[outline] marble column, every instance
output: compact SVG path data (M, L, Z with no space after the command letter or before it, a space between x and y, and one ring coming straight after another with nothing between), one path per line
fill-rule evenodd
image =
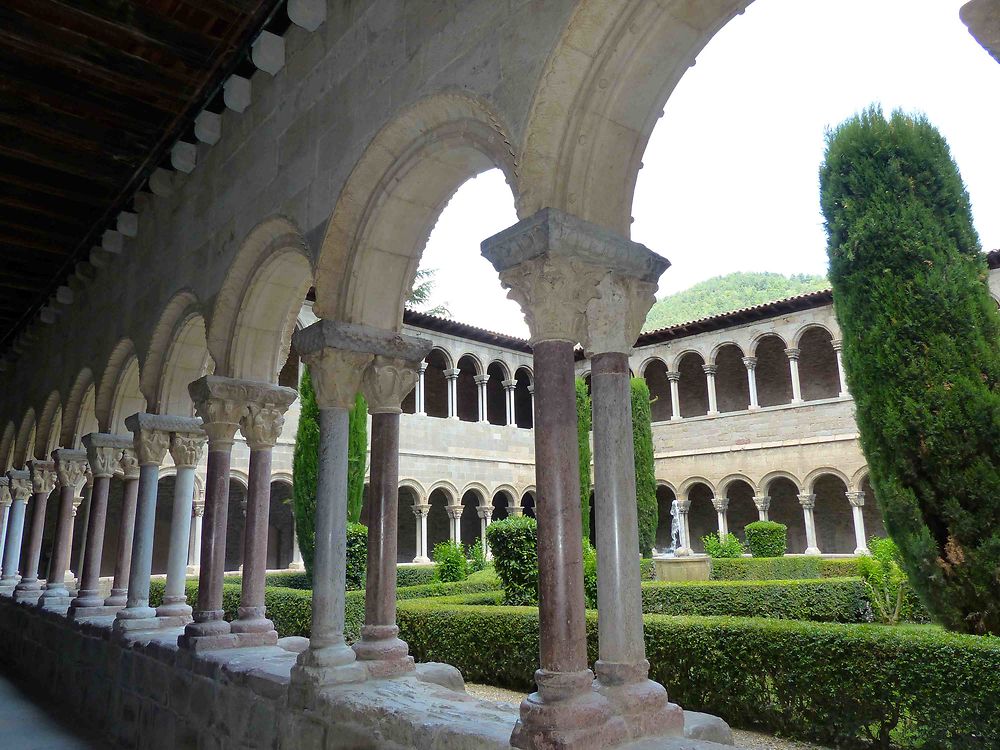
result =
M6 475L12 502L7 527L8 525L0 582L0 595L12 596L19 579L18 573L27 503L32 489L30 472L26 470L9 470Z
M708 415L715 415L719 414L717 400L717 396L715 376L717 373L717 366L705 364L702 368L705 374L706 378L708 398Z
M65 584L66 572L69 565L72 544L72 517L74 509L74 502L83 486L87 469L87 455L85 451L60 448L52 452L52 456L59 484L59 495L56 525L54 532L48 579L40 599L41 606L58 607L67 607L72 600Z
M490 376L486 374L475 376L475 382L477 386L478 402L478 422L488 422L487 405L487 383Z
M417 519L416 542L417 543L416 552L413 562L420 564L426 564L431 562L427 552L428 526L428 515L431 508L430 504L418 504L413 506L413 512Z
M515 403L514 398L516 384L516 380L512 379L502 381L502 385L504 390L506 419L505 424L508 426L516 427Z
M6 544L7 530L12 498L9 487L9 479L5 474L0 477L0 562L3 558L3 554Z
M140 471L137 457L131 439L128 448L123 450L120 461L124 479L123 493L114 577L110 594L105 601L105 606L121 609L127 602L128 582L130 574Z
M461 519L464 507L459 504L450 504L445 507L449 520L449 534L451 541L457 544L461 544ZM433 554L433 550L428 550L429 556Z
M196 500L193 504L192 510L190 543L188 557L187 575L198 575L200 568L199 562L202 539L202 526L205 507L203 501L200 502Z
M365 615L360 641L354 644L354 650L372 678L389 677L414 670L414 662L408 651L408 645L398 637L399 631L396 621L396 579L399 479L399 428L402 399L411 391L416 380L416 365L430 350L432 341L386 332L386 345L395 339L394 355L378 354L365 371L361 385L372 421Z
M366 680L367 673L345 641L346 545L349 411L354 405L364 371L373 358L373 340L381 339L381 332L367 327L322 319L293 335L293 345L310 369L320 415L320 440L317 479L317 504L315 516L315 546L313 568L312 624L309 648L299 654L296 665L292 668L289 699L293 706L313 706L318 693L324 686Z
M743 360L747 373L749 394L749 410L756 410L760 408L759 404L755 370L758 361L756 357L744 357Z
M41 594L42 587L38 577L38 571L48 498L54 488L56 480L55 466L52 461L30 460L28 464L32 485L32 500L33 512L28 538L28 543L25 567L20 581L14 591L14 601L36 603Z
M458 368L444 370L444 375L446 379L448 418L458 420L457 383L460 372Z
M237 619L231 623L231 631L237 635L239 646L255 646L276 645L278 636L273 623L265 617L265 582L267 558L268 524L270 505L272 452L284 425L284 414L298 395L294 389L275 385L261 390L255 399L247 402L247 410L241 422L241 430L250 450L247 508L244 538L242 588Z
M768 514L771 500L770 496L754 496L753 501L758 511L760 521L768 521L769 519Z
M842 359L843 345L842 340L835 339L830 342L835 352L838 372L839 392L839 397L847 397L849 394L846 383L846 378L843 366L843 357Z
M132 445L132 441L124 436L96 433L90 433L82 438L93 477L93 485L90 498L83 559L78 592L70 607L69 616L74 619L116 613L117 607L108 609L100 592L100 580L110 483L123 451Z
M149 606L149 597L159 473L159 468L170 444L171 418L145 413L138 413L126 418L125 425L133 433L133 445L139 465L139 478L126 607L118 611L113 629L118 633L159 628L163 624L156 618L156 610Z
M208 438L208 450L205 491L205 505L201 536L198 598L192 616L194 621L187 624L177 643L180 648L196 651L235 647L237 639L224 619L223 594L231 457L235 434L246 409L248 390L260 384L207 374L189 384L188 389L197 414L202 420L202 427Z
M800 349L796 348L785 348L785 353L788 358L792 385L792 404L798 404L803 402L801 388L798 364L799 365Z
M427 361L423 361L419 363L418 374L418 380L416 388L415 403L417 415L426 416L425 395L425 375L428 365Z
M729 532L728 527L728 521L727 514L729 501L729 497L712 497L712 503L717 513L719 536L720 542L724 542Z
M588 668L581 543L582 533L576 423L574 345L584 340L587 304L601 295L598 285L609 275L606 238L619 239L608 231L551 208L543 210L481 243L483 253L497 270L510 298L519 303L528 325L533 353L536 403L535 428L537 546L539 574L539 611L540 669L534 674L538 690L522 701L519 718L511 737L511 744L520 748L572 748L583 750L616 746L628 737L629 730L624 720L613 711L610 700L593 689L593 672ZM629 562L638 573L637 556Z
M682 419L680 410L679 391L680 372L668 371L666 375L669 384L671 396L671 420L676 421Z
M492 520L493 507L490 505L479 505L476 510L481 522L481 543L484 554L486 560L492 560L492 555L487 538L487 529Z
M847 498L851 506L852 511L856 541L856 548L854 552L857 555L868 554L867 540L863 510L865 502L865 493L862 491L846 492Z
M818 545L815 524L815 514L814 516L816 498L815 494L807 493L797 495L803 511L807 542L807 547L804 554L811 555L821 555Z
M192 419L190 431L175 431L170 436L169 451L176 469L168 551L167 570L163 601L156 611L161 627L182 627L191 621L192 608L188 605L186 595L186 583L194 494L195 469L200 461L207 438L200 428L200 420Z
M684 557L692 555L689 520L690 499L677 499L677 505L679 529L679 538L680 546L674 550L674 557Z

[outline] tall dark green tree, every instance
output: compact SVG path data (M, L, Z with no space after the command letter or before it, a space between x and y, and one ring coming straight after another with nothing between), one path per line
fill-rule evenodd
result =
M356 397L355 405L349 417L348 460L348 520L354 523L360 523L364 491L364 481L367 459L368 436L367 431L367 403L363 396L359 393Z
M898 545L909 579L925 605L942 625L958 631L1000 634L1000 319L986 286L987 269L972 222L969 198L946 142L926 118L896 112L888 119L875 107L845 122L828 135L825 162L820 170L821 201L829 239L830 275L844 346L844 367L855 402L862 447L869 464L872 483L889 532Z
M654 546L658 517L651 423L650 393L645 378L632 378L631 383L631 398L637 509L640 552L643 558L649 557Z
M578 436L579 466L580 492L582 524L582 535L585 540L590 538L591 449L590 444L590 434L592 422L591 400L586 383L582 378L577 378L575 382Z

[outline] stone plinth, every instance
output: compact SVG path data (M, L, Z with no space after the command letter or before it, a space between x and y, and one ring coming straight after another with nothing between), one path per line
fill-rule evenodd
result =
M709 581L711 576L711 559L706 556L690 556L681 558L667 557L655 557L653 560L656 580L680 582L687 581Z

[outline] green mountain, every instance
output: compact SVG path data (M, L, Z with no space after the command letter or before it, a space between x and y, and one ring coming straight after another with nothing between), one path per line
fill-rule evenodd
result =
M800 274L786 275L767 272L735 272L700 282L689 288L658 300L651 308L642 331L652 330L761 304L829 287L829 282L825 276Z

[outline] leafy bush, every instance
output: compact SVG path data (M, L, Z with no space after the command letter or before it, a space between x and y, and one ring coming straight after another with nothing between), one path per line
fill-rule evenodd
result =
M265 576L265 586L290 588L304 590L311 589L312 585L311 580L305 572L299 571L279 571L281 572L267 573ZM238 575L226 575L223 582L240 585L242 581L242 576Z
M825 162L820 172L821 203L829 239L830 274L837 317L843 332L843 364L854 400L861 445L871 471L872 484L889 533L898 544L904 569L923 602L941 624L962 632L1000 634L1000 422L1000 316L985 282L988 271L973 224L969 197L944 137L923 117L896 112L888 119L874 106L842 124L828 135Z
M469 560L469 572L473 573L484 570L487 566L486 556L481 537L477 538L476 542L469 547L467 556Z
M361 516L364 494L365 475L368 453L367 421L368 417L366 400L359 392L356 396L355 404L349 415L348 456L348 498L347 517L349 522L358 523Z
M726 535L725 539L720 539L719 535L713 533L705 536L702 539L705 551L712 559L730 559L742 557L744 552L742 544L734 534L730 533Z
M524 516L507 518L490 524L487 529L487 539L494 556L494 564L504 592L504 600L509 605L536 604L538 593L537 533L537 525L535 519Z
M583 539L589 539L591 531L590 526L591 461L590 433L592 426L592 409L591 398L585 381L581 378L576 378L575 385L579 466L582 531Z
M414 586L428 584L434 581L435 575L435 568L432 563L427 565L413 566L410 565L397 567L397 587L403 587Z
M858 562L861 575L865 582L875 618L878 622L893 625L901 621L927 621L926 612L915 596L904 571L901 568L898 548L891 538L872 537L869 541L870 554L860 556Z
M463 581L468 575L468 562L462 545L452 540L447 540L437 543L433 549L432 556L435 563L435 580L445 583Z
M758 521L747 524L744 528L747 545L754 558L770 558L783 556L787 549L787 526L776 522L768 521Z
M640 561L640 566L641 580L646 581L650 581L655 580L655 565L653 559L644 559Z
M652 678L667 686L672 699L688 709L716 713L736 727L756 728L847 750L893 746L915 750L988 750L1000 746L1000 712L996 711L996 697L1000 692L1000 639L959 635L928 626L886 626L740 618L644 616L644 628ZM458 666L467 680L526 690L532 689L539 643L538 608L495 606L496 596L485 594L472 597L452 597L401 602L398 612L401 635L418 661L442 661ZM587 612L589 662L598 658L597 612Z
M315 543L315 522L319 437L319 413L308 367L304 367L299 389L300 412L293 455L293 484L292 507L298 544L307 573L311 575Z
M822 622L864 622L872 620L866 584L859 578L807 579L777 581L650 582L642 584L643 612L648 614L763 617L782 619L798 619Z
M650 392L644 378L639 377L631 379L631 400L633 435L639 544L640 555L644 558L649 558L655 542L656 530L658 523L658 511L651 426Z
M860 575L857 558L835 558L831 559L809 556L761 558L717 559L712 560L711 580L775 580L856 577Z
M347 523L347 532L346 583L348 590L364 588L365 584L367 561L367 527L357 523Z
M585 600L587 608L597 609L598 603L597 551L587 538L583 538L583 558Z

